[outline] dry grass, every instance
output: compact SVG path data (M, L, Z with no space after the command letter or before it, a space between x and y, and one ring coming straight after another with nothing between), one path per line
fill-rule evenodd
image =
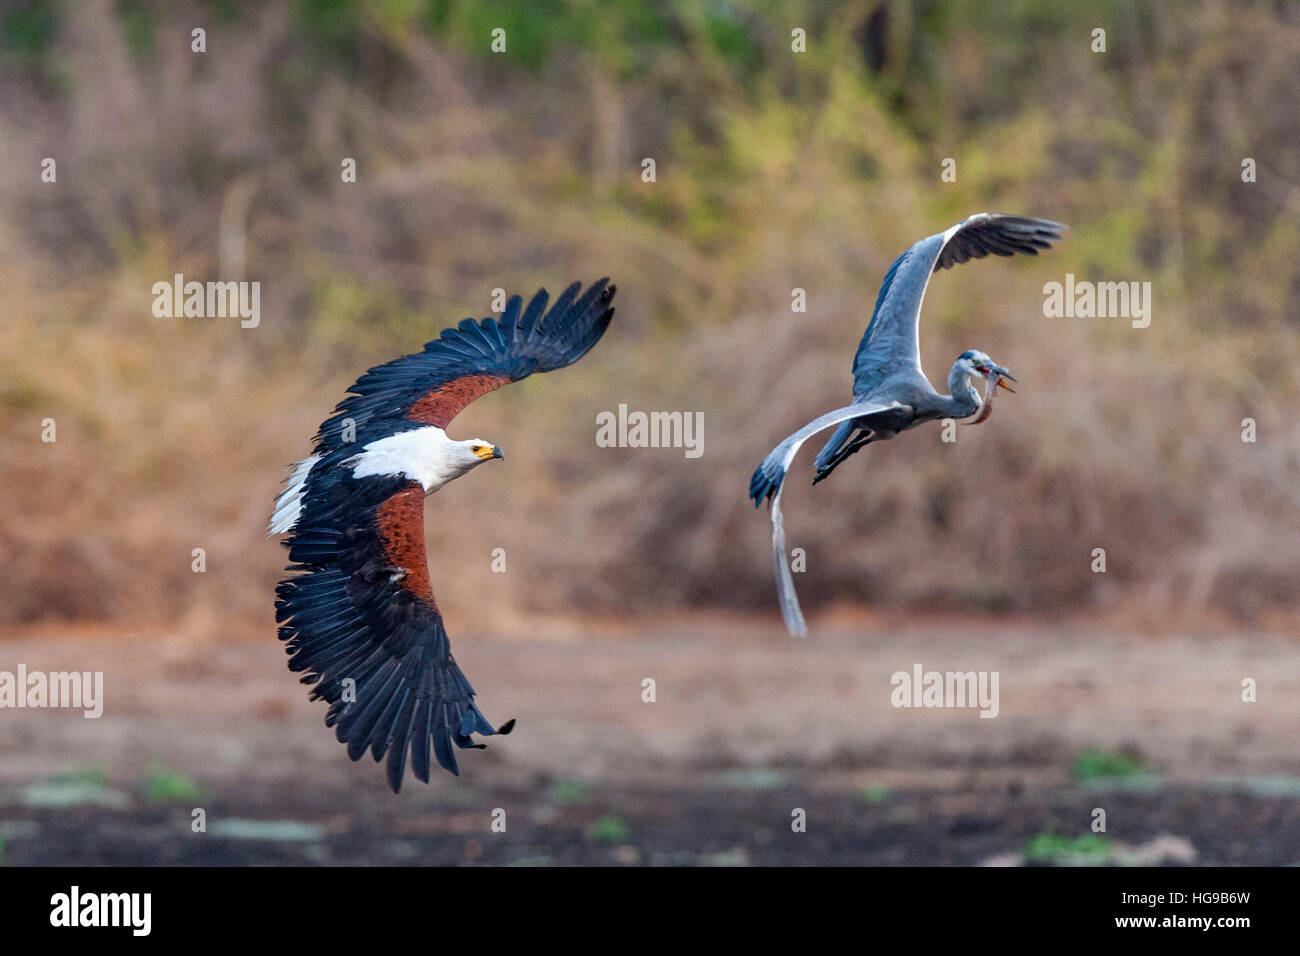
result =
M1068 242L1036 262L992 260L940 275L928 294L921 346L936 381L963 348L981 348L1013 369L1024 385L982 426L945 445L934 426L866 451L813 492L801 457L787 501L791 543L810 552L801 589L810 607L835 599L911 608L1140 610L1156 626L1183 626L1216 612L1246 618L1295 607L1300 435L1291 412L1300 396L1292 298L1300 287L1294 99L1300 31L1261 4L1224 25L1217 6L1154 5L1132 25L1142 57L1117 29L1112 59L1101 61L1062 24L1018 52L965 33L943 39L900 15L890 27L896 54L877 75L860 62L852 4L825 14L822 53L791 65L775 22L750 20L768 64L757 78L710 54L684 13L687 54L668 46L637 71L621 69L608 49L570 49L529 71L378 20L365 33L358 67L299 46L301 27L284 4L212 32L214 56L159 42L150 57L133 56L107 6L69 6L52 47L60 84L9 61L0 109L0 162L19 175L0 183L0 243L7 261L0 352L1 621L8 629L53 617L176 629L201 640L266 629L282 552L260 534L282 472L361 369L417 346L464 315L486 315L494 286L519 293L612 274L619 287L617 324L577 367L505 390L472 407L452 430L501 442L511 459L441 493L428 506L431 565L448 614L504 620L520 608L651 613L668 606L767 607L772 603L766 520L743 497L751 468L785 433L848 397L850 359L886 267L911 242L979 208L1021 212L1070 222ZM262 327L243 331L234 320L153 319L150 287L173 275L262 281ZM1156 312L1149 330L1118 320L1044 319L1041 287L1070 271L1080 278L1152 281ZM618 406L705 412L705 454L595 447L595 414ZM988 84L1017 54L1035 90ZM923 83L906 52L929 49L940 66ZM33 171L46 154L59 159L59 183L39 184ZM186 14L162 12L158 35L188 33ZM1260 183L1239 183L1240 156L1258 157ZM338 182L340 157L358 158L359 183ZM958 158L958 183L937 182L942 157ZM491 548L507 548L509 573L489 572ZM658 183L640 182L641 157L657 158ZM1107 549L1108 574L1089 573L1094 547ZM808 290L808 314L790 312L792 288ZM1258 420L1258 444L1239 441L1245 416ZM39 442L43 418L58 420L58 443ZM189 570L194 547L207 549L207 574Z

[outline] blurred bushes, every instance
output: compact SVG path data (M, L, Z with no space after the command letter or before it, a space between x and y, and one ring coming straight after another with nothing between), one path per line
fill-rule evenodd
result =
M13 174L0 183L0 246L7 262L0 381L2 622L11 626L51 616L180 629L201 639L266 625L281 552L259 536L281 473L361 369L416 347L463 316L488 314L492 288L524 293L608 274L620 285L616 326L583 364L484 399L452 427L510 448L510 464L444 490L428 506L431 563L448 614L476 610L647 614L683 606L773 609L766 519L743 498L751 468L788 431L849 397L851 356L888 263L910 243L982 208L1043 216L1072 224L1066 243L1036 262L992 260L939 275L928 295L921 347L936 381L963 348L985 349L1025 383L983 427L946 446L932 428L866 451L811 494L809 463L797 461L787 504L791 543L810 553L801 590L810 609L834 599L912 608L983 609L1133 608L1163 627L1192 624L1214 609L1241 619L1295 608L1299 452L1294 295L1300 290L1299 26L1295 7L1171 3L721 2L629 3L430 0L71 4L27 0L0 14L0 159ZM263 324L152 318L151 284L176 274L261 280ZM1044 319L1041 286L1072 272L1079 279L1153 282L1153 326L1133 331L1125 320ZM622 402L633 408L705 411L705 454L594 447L595 415ZM490 548L507 547L511 574L489 575ZM38 181L42 157L58 159L58 184ZM58 444L38 443L44 417L58 420ZM1242 418L1258 419L1259 443L1239 441ZM207 28L207 54L189 52L193 26ZM209 572L190 572L191 548L207 548ZM339 182L342 157L357 159L358 183ZM807 29L809 53L790 53L792 28ZM1107 548L1107 574L1089 572L1094 547ZM809 313L790 312L793 288L807 289ZM507 30L507 54L490 53L490 31ZM1108 53L1090 51L1094 27L1107 29ZM1245 156L1258 161L1258 183L1240 181ZM939 182L943 158L957 160L957 182ZM642 158L656 159L657 183L640 181Z

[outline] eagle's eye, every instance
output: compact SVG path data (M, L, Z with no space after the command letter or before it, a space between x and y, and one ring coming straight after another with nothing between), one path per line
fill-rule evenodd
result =
M472 451L476 454L481 454L484 450L484 446L480 444L473 445Z

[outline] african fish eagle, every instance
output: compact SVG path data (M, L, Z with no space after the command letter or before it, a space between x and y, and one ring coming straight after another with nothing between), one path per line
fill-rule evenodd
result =
M471 401L508 383L573 364L596 344L612 320L615 288L606 277L584 290L574 282L547 311L548 293L541 289L524 308L520 296L510 298L500 319L466 319L414 353L368 370L354 385L316 435L314 453L295 466L275 504L267 535L284 534L294 576L279 583L276 606L279 635L290 657L289 667L313 687L311 698L329 702L326 719L355 762L368 748L377 762L387 754L387 780L395 793L401 788L408 751L414 776L428 783L431 752L441 766L458 775L453 747L483 749L470 735L508 734L515 721L493 728L474 703L475 692L455 662L432 587L425 549L424 497L485 462L505 457L496 445L480 439L452 440L444 429Z

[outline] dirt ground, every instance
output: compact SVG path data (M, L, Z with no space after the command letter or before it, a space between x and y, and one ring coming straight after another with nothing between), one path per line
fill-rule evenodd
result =
M1262 633L1152 638L1042 622L895 624L843 615L813 623L812 637L793 641L769 620L697 619L580 628L544 621L525 639L488 634L458 638L455 651L491 721L519 718L515 733L462 756L460 779L442 775L428 786L411 781L394 797L369 757L353 765L322 722L324 705L309 703L273 637L212 647L144 636L47 633L0 641L0 670L103 670L106 708L98 720L56 710L0 710L0 860L5 864L706 864L710 865L1118 863L1141 864L1284 864L1300 862L1300 645L1291 637ZM999 672L999 716L984 720L972 709L893 708L889 677L918 663L926 670ZM1242 702L1242 679L1256 680L1258 701ZM1098 807L1106 812L1105 834L1089 831ZM655 680L655 702L642 701L645 677ZM198 809L207 830L192 831Z

